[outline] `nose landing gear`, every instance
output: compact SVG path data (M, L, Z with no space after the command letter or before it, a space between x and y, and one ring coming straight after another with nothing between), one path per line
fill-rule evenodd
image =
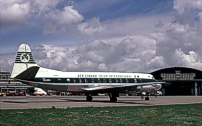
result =
M141 91L140 95L141 93L141 100L146 99L144 100L150 100L149 96L149 92L146 92L146 96L145 99L142 93Z
M145 100L149 100L150 99L149 96L149 92L146 92L146 95Z

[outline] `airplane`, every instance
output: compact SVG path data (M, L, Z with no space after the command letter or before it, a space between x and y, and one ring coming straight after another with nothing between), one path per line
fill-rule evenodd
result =
M26 84L44 89L65 92L72 92L85 93L87 101L92 101L94 94L103 93L107 93L110 98L110 102L117 102L117 97L119 97L119 93L125 93L131 91L142 92L146 92L147 96L146 95L145 100L149 100L149 92L160 90L164 82L160 82L155 79L152 74L140 73L118 72L66 72L45 68L38 65L35 62L30 48L28 44L21 44L18 49L18 50L13 68L11 75L11 78ZM40 56L40 51L39 54Z

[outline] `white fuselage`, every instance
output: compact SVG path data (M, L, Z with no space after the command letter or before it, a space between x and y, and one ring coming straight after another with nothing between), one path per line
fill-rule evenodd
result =
M156 82L156 81L153 76L154 75L149 74L139 73L132 73L112 72L65 72L49 69L40 67L40 68L35 77L36 81L40 82L39 84L35 83L36 84L35 86L52 90L55 89L59 91L80 91L82 90L78 90L82 88L85 87L95 87L113 85L122 85L130 83L142 83L146 81L151 82L151 81ZM133 89L130 90L136 90L137 88ZM80 87L78 88L75 87Z

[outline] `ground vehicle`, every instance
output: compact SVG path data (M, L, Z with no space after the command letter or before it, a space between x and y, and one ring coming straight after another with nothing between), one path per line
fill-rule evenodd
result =
M26 92L24 91L22 92L17 92L16 95L19 96L26 96Z
M15 91L8 91L7 93L6 91L6 96L16 96L17 94L17 92Z
M4 96L6 94L4 92L0 92L0 96Z
M26 91L21 89L16 89L16 96L26 96Z
M35 87L34 89L35 91L33 94L33 96L40 96L47 95L47 94L43 89Z

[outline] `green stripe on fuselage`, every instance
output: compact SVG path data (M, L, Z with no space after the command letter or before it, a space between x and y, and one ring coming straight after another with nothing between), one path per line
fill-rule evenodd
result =
M108 78L35 78L35 81L39 82L50 83L142 83L153 82L157 82L157 81L153 79L137 78L110 78L112 79Z

